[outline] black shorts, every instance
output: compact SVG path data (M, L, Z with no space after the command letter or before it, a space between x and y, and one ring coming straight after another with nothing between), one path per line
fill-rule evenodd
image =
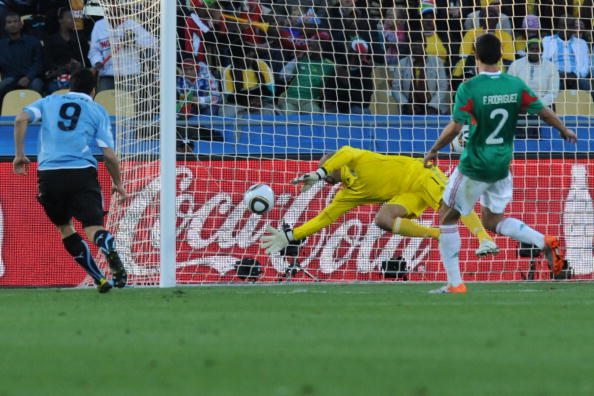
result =
M83 227L94 226L102 226L104 214L102 193L97 177L97 170L93 167L78 169L69 169L47 170L38 171L38 200L52 223L58 226L68 224L73 217L82 223Z

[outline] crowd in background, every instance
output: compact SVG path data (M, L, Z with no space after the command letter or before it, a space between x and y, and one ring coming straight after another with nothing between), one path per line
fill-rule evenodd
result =
M183 118L203 114L238 116L247 114L328 113L369 114L381 91L390 93L382 100L396 105L397 113L414 115L449 114L453 93L460 83L476 73L473 48L475 38L485 32L492 32L501 39L503 46L502 67L509 73L523 78L547 105L552 105L560 89L578 89L592 92L592 0L408 0L179 0L177 26L179 51L177 84L178 112ZM98 73L98 91L114 88L118 76L130 85L153 64L142 62L157 50L157 39L143 26L144 21L131 18L125 6L107 8L107 18L82 18L82 0L0 0L0 99L12 89L32 89L46 95L69 86L69 75L79 67L92 67ZM110 39L109 28L115 32Z
M308 112L370 113L374 94L383 89L391 92L388 101L396 103L399 114L448 114L451 107L452 93L461 82L476 73L473 49L476 36L490 31L501 39L503 46L502 69L526 80L547 105L552 105L560 89L592 90L592 0L538 1L457 0L451 1L425 0L389 3L370 0L305 1L276 3L263 0L227 1L189 0L187 7L180 8L179 38L186 62L194 60L209 68L217 78L222 78L222 99L216 109L224 115L266 112Z

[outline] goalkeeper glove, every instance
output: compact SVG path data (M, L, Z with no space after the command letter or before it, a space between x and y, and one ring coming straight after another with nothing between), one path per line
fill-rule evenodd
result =
M285 230L278 230L273 227L269 225L266 227L266 231L270 234L261 237L262 242L261 247L264 248L267 254L270 254L278 252L286 248L293 240L293 235L292 231L289 227Z
M323 179L327 176L326 171L322 168L320 168L315 171L311 172L296 178L290 182L295 185L300 183L304 183L301 189L301 192L305 192L309 190L314 184Z

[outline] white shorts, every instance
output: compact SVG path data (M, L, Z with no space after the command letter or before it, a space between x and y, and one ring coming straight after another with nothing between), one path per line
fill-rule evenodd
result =
M450 177L445 189L443 196L443 202L450 207L455 209L463 216L470 214L479 198L482 206L487 208L492 212L496 214L500 214L504 212L507 205L511 200L513 195L513 186L511 173L505 178L492 183L477 181L469 178L459 172L457 167Z

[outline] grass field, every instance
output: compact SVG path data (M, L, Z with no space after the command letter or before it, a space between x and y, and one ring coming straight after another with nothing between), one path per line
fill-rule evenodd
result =
M424 292L435 286L426 284L338 285L287 285L264 287L209 287L162 289L122 289L101 296L93 290L40 289L36 290L0 289L0 395L317 395L594 395L594 284L535 283L531 284L470 284L468 295L429 295Z

